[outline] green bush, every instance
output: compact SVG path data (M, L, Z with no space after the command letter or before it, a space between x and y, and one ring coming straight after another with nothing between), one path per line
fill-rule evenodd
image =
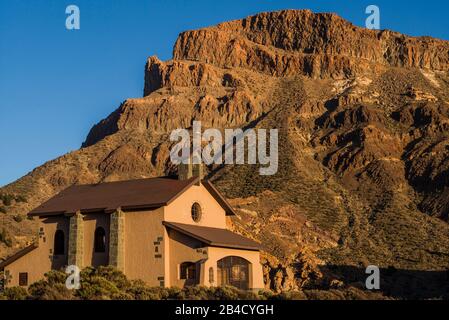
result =
M152 290L155 288L148 288L145 283L141 280L133 280L130 287L127 291L127 293L134 297L134 299L139 300L161 300L161 296L159 291L155 290Z
M223 286L214 288L214 298L218 300L237 300L239 297L239 291L237 288L230 286Z
M22 287L12 287L8 288L5 288L3 295L5 296L7 300L24 300L28 297L28 293L26 289Z
M13 218L15 222L19 223L23 221L23 216L19 215L15 215Z
M25 202L26 204L27 200L24 196L20 195L18 196L16 196L15 199L16 202Z
M267 290L262 290L257 293L250 291L240 290L231 286L216 287L194 286L182 288L173 287L169 288L147 286L142 280L128 280L123 273L111 267L87 267L81 271L81 287L75 291L67 289L65 283L68 275L61 271L49 271L43 279L30 285L27 292L24 288L16 287L6 289L0 299L8 299L21 300L25 299L48 300L162 300L168 299L173 300L258 300L278 299L287 300L312 298L345 298L344 292L317 291L310 291L306 293L295 291L284 292L277 294ZM359 291L347 293L348 298L353 298Z
M2 201L5 206L10 206L12 204L12 200L14 200L14 197L12 195L6 194L1 195L0 197Z
M96 276L92 276L88 279L81 278L81 288L76 291L76 296L84 300L112 300L116 297L120 296L121 292L117 286L113 283L102 277Z
M34 299L43 300L69 300L74 299L73 292L66 287L65 283L67 275L61 271L57 271L53 270L45 274L45 278L44 279L34 283L30 286L28 290L30 294L30 298Z
M126 291L131 287L131 283L123 273L112 267L108 266L101 266L96 269L92 267L88 267L81 271L81 288L76 292L76 296L81 299L92 300L109 300L124 299L125 297L132 298Z
M272 298L275 294L274 292L269 290L263 289L264 290L260 290L258 293L259 298L263 300L267 300Z
M5 229L3 228L1 232L0 233L0 242L3 242L6 246L10 247L12 246L12 242L11 238L8 237Z
M288 291L275 295L271 296L270 299L273 300L307 300L307 297L303 292L299 291Z
M7 212L7 210L5 206L0 206L0 213L2 213L6 214Z

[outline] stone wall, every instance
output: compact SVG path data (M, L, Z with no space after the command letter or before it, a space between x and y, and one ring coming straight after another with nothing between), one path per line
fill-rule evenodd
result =
M84 253L84 237L83 222L83 218L82 213L78 212L70 218L69 240L68 261L68 265L75 265L81 269L84 265L83 261Z
M116 267L119 270L124 271L124 241L125 237L124 228L124 213L120 209L111 214L110 225L109 258L109 265Z

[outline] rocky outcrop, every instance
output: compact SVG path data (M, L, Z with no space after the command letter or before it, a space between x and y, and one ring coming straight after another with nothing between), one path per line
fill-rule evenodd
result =
M415 38L389 31L376 31L359 28L334 14L315 14L310 11L299 11L290 10L260 14L240 20L227 22L214 27L181 33L174 47L174 58L180 60L190 60L209 63L218 66L231 68L242 67L277 76L285 76L303 74L315 77L331 77L336 78L353 76L366 70L381 71L381 66L396 67L414 67L445 71L449 71L449 42L425 37Z

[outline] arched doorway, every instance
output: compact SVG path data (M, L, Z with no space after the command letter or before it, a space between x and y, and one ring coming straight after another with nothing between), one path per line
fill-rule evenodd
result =
M94 238L94 252L97 253L104 253L106 250L106 234L105 229L101 227L97 227L95 231Z
M54 255L64 255L65 253L65 236L63 231L62 230L58 230L55 232L54 241L54 247L53 249Z
M250 263L246 259L236 256L229 256L217 261L217 278L219 286L230 285L236 287L240 289L245 290L249 289L249 267Z

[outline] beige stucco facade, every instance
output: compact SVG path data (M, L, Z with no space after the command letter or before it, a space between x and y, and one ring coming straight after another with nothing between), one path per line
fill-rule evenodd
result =
M214 286L219 285L217 263L221 259L232 256L243 258L248 263L248 289L264 288L262 270L258 251L212 246L181 232L166 227L162 222L171 222L213 228L226 229L226 211L209 191L201 184L191 186L167 205L153 209L120 211L122 219L118 229L117 218L111 219L114 212L80 213L77 233L71 232L71 215L61 215L49 217L40 217L40 231L37 248L16 259L4 267L7 286L19 286L19 273L27 273L27 285L43 278L44 273L52 269L63 269L68 263L69 242L78 240L78 250L72 250L72 261L82 261L82 267L90 266L111 265L118 266L129 279L141 279L151 286L181 287L189 285L197 285ZM64 232L64 254L54 255L54 237L57 230ZM100 226L105 232L104 242L105 248L104 252L95 252L95 233ZM181 264L190 263L195 271L195 277L188 279L182 278ZM192 218L191 209L194 202L201 206L201 219L195 222ZM118 261L124 261L121 265Z

